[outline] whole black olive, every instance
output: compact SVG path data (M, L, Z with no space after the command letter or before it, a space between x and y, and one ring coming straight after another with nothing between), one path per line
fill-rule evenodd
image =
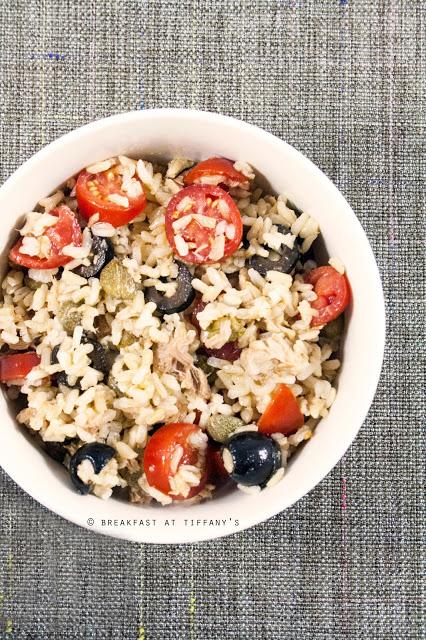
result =
M231 437L222 449L222 456L225 467L234 481L242 485L249 486L260 485L262 488L281 466L281 451L276 441L270 437L257 432L247 431L237 433Z
M158 313L162 315L178 313L186 309L193 301L195 297L195 291L192 286L191 282L193 277L187 266L178 261L178 274L176 282L177 284L176 291L173 296L167 297L160 292L154 287L148 287L145 292L146 299L156 304Z
M70 476L74 485L79 492L84 495L89 493L90 489L90 485L84 483L78 476L78 466L85 460L89 460L93 467L95 474L99 474L105 466L115 455L115 449L108 445L101 443L88 443L79 448L71 458L70 463Z
M82 265L76 268L74 271L77 275L87 279L96 276L106 264L114 258L114 250L112 244L104 238L92 235L92 244L91 251L93 255L90 265L86 266Z
M291 273L295 266L299 258L299 248L296 240L292 249L291 249L285 245L282 245L279 258L277 260L273 260L268 257L264 257L257 255L252 256L249 260L249 268L252 268L259 272L262 276L266 276L268 271L279 271L283 273ZM285 228L281 225L277 225L278 231L281 233L286 233Z

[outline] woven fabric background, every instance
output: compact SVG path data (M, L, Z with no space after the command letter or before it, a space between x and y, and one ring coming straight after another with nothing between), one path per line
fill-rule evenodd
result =
M19 640L81 639L182 640L330 640L419 639L425 637L422 583L425 520L424 497L424 397L422 393L424 344L424 246L426 103L426 9L423 0L156 0L1 0L0 5L0 168L2 180L45 143L77 126L103 116L131 109L177 106L205 109L233 115L258 125L287 140L317 163L344 193L358 215L370 239L380 267L387 302L388 328L385 364L378 394L362 431L343 461L313 492L283 514L244 533L210 543L174 547L140 546L92 534L60 519L29 498L5 474L1 474L0 638Z

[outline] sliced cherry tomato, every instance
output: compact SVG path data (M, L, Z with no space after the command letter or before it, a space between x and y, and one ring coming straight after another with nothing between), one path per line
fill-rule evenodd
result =
M311 306L320 313L311 320L311 325L314 326L325 324L335 319L342 314L349 304L351 296L350 287L347 277L341 274L331 266L323 266L306 273L304 279L306 283L312 284L317 295L317 299L311 302Z
M221 453L221 446L216 444L209 443L208 448L208 457L210 461L211 471L211 475L212 481L216 483L216 484L225 482L229 478L229 474L226 469L224 465Z
M48 237L51 243L51 256L48 258L41 258L21 253L19 250L22 245L22 239L21 237L11 250L9 254L9 259L16 264L20 265L27 268L38 269L52 269L66 264L73 259L69 256L62 254L62 249L68 245L81 246L82 242L82 234L80 226L75 215L71 209L65 205L61 205L49 212L52 215L58 217L58 222L54 225L49 227L44 231L44 235Z
M232 362L238 359L242 351L238 346L238 342L233 341L231 342L225 343L222 347L214 349L204 347L206 354L210 357L214 357L219 359L226 360Z
M149 440L144 452L144 469L148 484L165 494L170 494L171 489L169 477L174 474L171 470L172 459L175 449L179 444L183 449L183 454L178 467L183 464L194 465L198 462L198 451L188 441L188 437L193 433L200 431L200 426L186 423L171 423L159 428ZM191 488L188 496L178 495L172 495L174 500L184 500L195 496L203 489L208 479L209 471L206 455L206 461L199 485Z
M236 170L232 161L228 159L219 157L213 157L200 162L187 172L184 178L185 185L200 184L212 184L211 180L217 177L217 181L214 181L213 184L224 184L228 187L235 187L248 188L250 183L248 178L242 173Z
M40 364L40 357L34 352L27 352L23 353L8 354L0 357L0 382L7 382L13 380L18 380L25 379L28 373L36 366Z
M220 262L235 252L240 244L242 236L242 222L240 213L234 201L224 190L217 186L203 185L193 185L185 188L178 192L170 201L168 205L165 220L166 233L168 241L174 252L182 260L189 263L204 264ZM223 248L216 257L211 253L212 247L220 237L224 239ZM219 223L222 229L218 227Z
M278 384L273 393L271 400L266 409L258 421L258 425L259 431L265 434L270 434L278 432L289 436L304 424L304 417L300 410L297 400L288 386L284 384Z
M140 195L135 197L130 197L122 188L122 176L118 172L118 167L112 167L106 171L95 174L91 174L84 170L78 176L76 187L76 192L79 209L83 216L88 220L94 213L99 213L99 220L110 223L115 227L117 227L127 224L144 210L146 203L146 198L141 184L142 191ZM110 200L109 197L114 195L123 197L127 199L128 205L120 205Z
M238 347L238 343L235 341L225 343L221 348L213 349L203 347L204 352L210 357L215 357L219 359L227 360L232 362L239 358L242 350ZM199 334L201 333L201 328L198 321L197 315L205 308L206 305L200 297L195 303L191 313L190 320L193 325Z

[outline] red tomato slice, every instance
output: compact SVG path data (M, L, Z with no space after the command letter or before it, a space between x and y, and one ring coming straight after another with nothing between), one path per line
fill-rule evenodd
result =
M207 184L208 179L218 176L217 184L223 183L228 187L235 187L248 188L250 183L248 177L235 169L233 161L219 157L213 157L200 162L187 172L184 178L185 185L200 184ZM203 179L207 179L205 183Z
M235 252L240 244L242 236L242 222L240 213L234 201L224 190L217 186L203 185L193 185L185 188L178 192L168 203L165 221L167 239L175 254L182 260L188 263L205 264L220 262ZM217 258L209 256L215 237L224 236L224 243L223 254ZM223 222L223 233L215 235L217 225ZM187 222L187 226L181 226L179 221L185 217ZM182 242L186 251L181 247Z
M118 167L112 167L106 171L95 174L91 174L84 170L78 176L76 187L76 192L79 210L84 217L88 220L94 213L99 213L99 220L110 223L115 227L117 227L127 224L144 210L146 203L146 198L143 189L141 195L131 198L122 188L122 177L118 172ZM122 206L113 202L107 198L111 195L118 195L126 198L128 202L128 206Z
M242 349L238 348L238 342L235 341L224 344L221 348L211 349L204 347L203 348L206 354L210 357L215 357L221 359L227 360L231 362L237 360L240 356ZM201 332L201 328L198 321L197 315L205 308L206 304L199 298L195 303L191 313L190 320L192 324L200 335Z
M68 245L81 246L82 242L82 234L80 226L75 215L71 209L65 205L61 205L51 211L50 214L58 217L58 222L44 231L44 235L50 239L51 245L51 256L48 258L41 258L21 253L19 250L22 244L22 238L14 245L9 254L9 259L16 264L20 265L27 268L40 269L52 269L66 264L72 260L71 256L62 255L62 249Z
M178 445L183 447L184 452L178 467L183 464L196 464L198 459L198 451L188 443L188 437L193 433L200 430L198 425L183 423L170 423L158 429L149 440L144 452L144 469L148 484L149 484L165 494L169 494L171 490L169 480L169 476L174 475L171 470L172 457L175 450ZM182 500L191 498L198 494L204 487L207 481L209 471L206 456L206 465L200 481L199 485L191 488L188 496L176 495L171 496L175 500Z
M318 297L315 301L311 302L311 306L320 313L311 320L311 325L314 326L325 324L335 319L344 312L348 305L351 297L350 286L347 277L341 274L331 266L322 266L307 273L304 278L305 282L314 285L314 290Z
M260 432L266 434L270 434L278 432L289 436L304 424L304 417L300 410L299 406L295 397L287 385L279 383L272 394L272 398L265 411L257 422Z
M210 462L211 470L211 475L213 482L218 483L222 483L229 479L229 474L225 468L221 454L221 446L216 444L209 443L208 448L208 457Z
M0 382L7 382L13 380L25 379L28 373L41 362L40 357L34 352L26 352L24 353L20 353L8 354L0 357Z

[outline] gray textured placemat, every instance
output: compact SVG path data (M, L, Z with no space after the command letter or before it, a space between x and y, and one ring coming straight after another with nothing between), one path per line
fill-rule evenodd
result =
M247 532L211 543L174 547L140 546L98 536L68 523L39 506L2 473L1 479L0 638L36 640L69 638L153 640L352 639L418 639L424 637L421 580L424 533L424 483L422 419L425 415L421 363L424 312L423 213L425 206L426 64L425 41L426 14L423 0L307 0L173 1L1 0L0 5L0 132L1 178L5 178L40 146L84 122L123 110L172 106L201 108L233 115L264 127L301 149L335 181L353 206L369 236L381 270L387 302L388 330L385 366L378 394L362 431L342 463L311 494L283 514Z

